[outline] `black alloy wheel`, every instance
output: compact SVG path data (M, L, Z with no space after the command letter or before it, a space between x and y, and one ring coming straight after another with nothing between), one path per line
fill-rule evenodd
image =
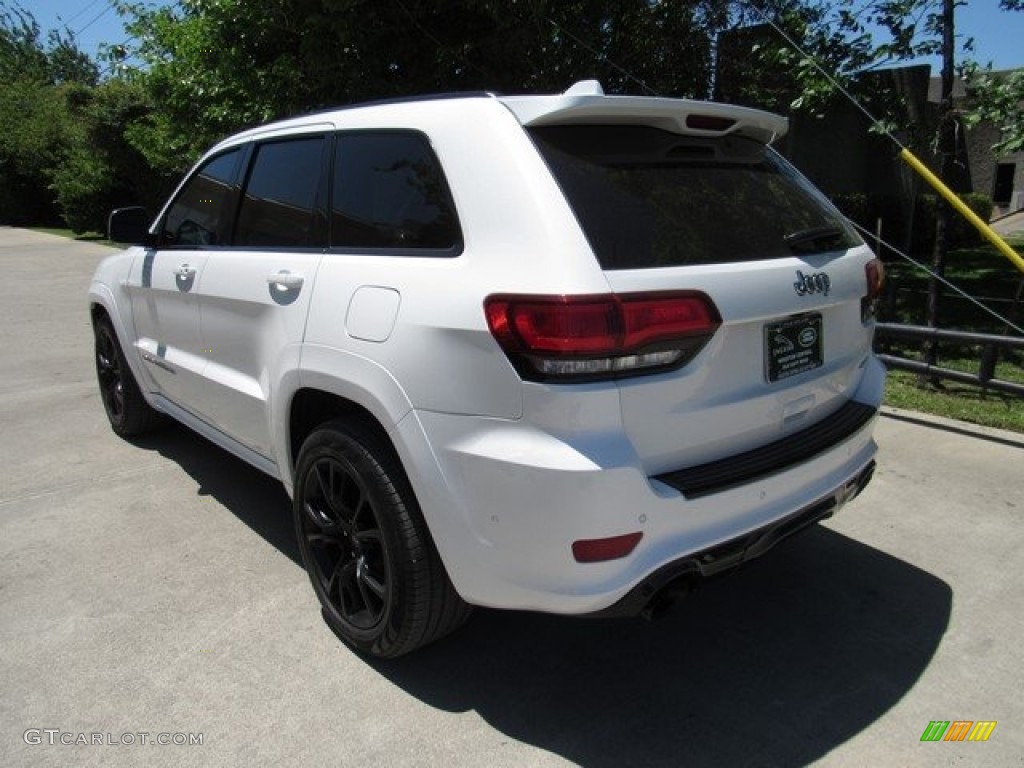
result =
M95 350L97 375L101 399L111 422L122 422L124 418L124 389L121 365L116 342L108 323L102 323L96 328Z
M359 651L381 659L403 655L454 630L466 620L471 608L459 598L446 573L407 478L393 448L380 431L365 423L336 420L321 426L304 441L296 467L293 506L299 548L326 623L338 637Z
M123 437L139 435L149 431L159 423L160 415L146 401L126 360L110 319L105 314L94 319L94 356L99 392L109 422L114 432Z
M391 602L391 576L385 542L378 520L379 512L363 480L350 462L335 456L323 456L310 466L303 499L300 526L311 575L317 591L332 607L340 620L355 632L374 631L385 618Z

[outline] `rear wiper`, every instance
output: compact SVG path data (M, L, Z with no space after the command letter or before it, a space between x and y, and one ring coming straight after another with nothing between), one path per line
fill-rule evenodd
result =
M829 243L843 237L844 232L840 227L833 225L823 226L796 231L785 236L784 240L795 253L807 252L824 248Z

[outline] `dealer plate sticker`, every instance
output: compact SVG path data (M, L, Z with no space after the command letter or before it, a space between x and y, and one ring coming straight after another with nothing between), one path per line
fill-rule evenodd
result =
M764 325L764 348L766 377L770 383L819 368L823 365L823 325L821 313L811 313Z

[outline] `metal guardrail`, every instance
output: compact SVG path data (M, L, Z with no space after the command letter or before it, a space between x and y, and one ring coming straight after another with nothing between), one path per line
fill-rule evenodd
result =
M994 351L1000 348L1024 350L1024 338L1002 336L990 334L956 331L920 326L885 323L877 323L876 328L876 338L905 338L929 341L946 341L967 344L983 345L986 349L981 356L978 373L974 374L950 369L885 353L878 353L879 359L889 368L908 371L922 375L969 384L1024 398L1024 384L994 378L997 356Z

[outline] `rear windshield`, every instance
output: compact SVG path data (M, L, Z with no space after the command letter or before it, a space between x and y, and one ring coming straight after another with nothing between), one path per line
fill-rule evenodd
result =
M846 249L862 242L829 201L773 150L754 140L737 137L710 139L687 137L647 126L571 125L528 129L571 205L603 269L612 270L739 262Z

